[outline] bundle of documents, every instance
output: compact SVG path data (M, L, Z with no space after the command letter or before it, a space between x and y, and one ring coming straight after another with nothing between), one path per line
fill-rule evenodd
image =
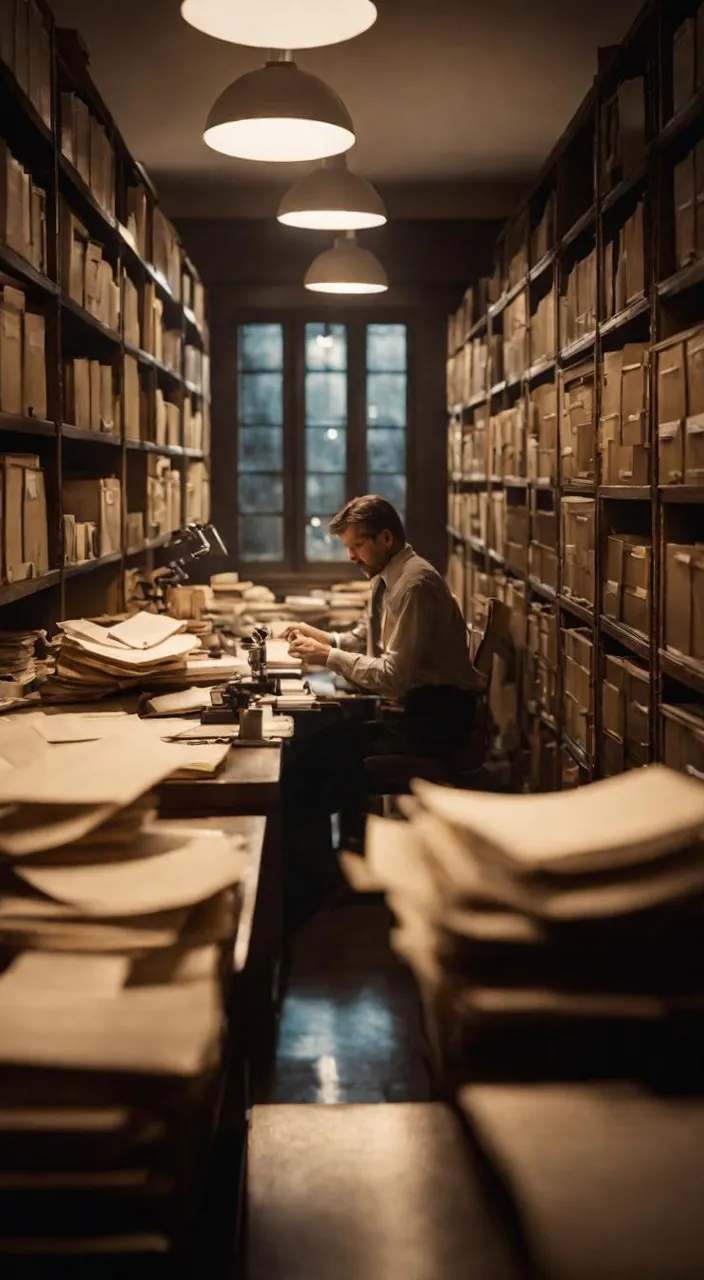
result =
M194 1168L194 1143L203 1133L215 1072L220 1068L226 994L245 858L242 841L223 832L155 822L151 813L151 789L189 757L190 747L120 735L88 744L45 748L30 764L0 772L0 829L4 861L0 870L0 944L6 952L0 984L0 1252L78 1252L139 1231L163 1235L183 1196L180 1169Z
M681 1017L698 1018L704 1010L704 945L701 927L704 910L704 790L699 783L662 766L652 766L569 792L530 796L508 796L456 791L419 781L414 784L415 798L407 803L408 823L369 819L366 867L347 859L353 878L368 875L370 885L385 889L398 920L393 943L416 971L441 1022L462 1029L472 1040L503 1037L514 1068L528 1067L530 1036L539 1053L555 1050L562 1032L570 1045L576 1028L590 1028L591 1048L608 1049L609 1036L594 1036L595 1029L670 1028Z
M48 701L86 701L117 694L122 690L134 688L155 677L167 677L177 681L186 677L187 657L200 647L199 638L184 633L184 624L179 620L146 612L141 612L115 625L101 626L85 618L59 623L62 636L56 660L56 674L42 686L42 697Z
M46 633L38 631L0 631L0 713L22 705L37 680L44 678L53 670L53 659L42 659L37 656L37 650L41 642L46 640Z

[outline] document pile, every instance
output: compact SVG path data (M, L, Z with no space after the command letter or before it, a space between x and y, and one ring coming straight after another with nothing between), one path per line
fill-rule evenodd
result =
M704 790L699 783L662 766L652 766L566 793L517 797L455 791L417 780L408 824L370 819L367 842L369 876L386 891L398 921L393 944L419 975L439 1023L486 1045L493 1035L515 1069L527 1068L533 1048L543 1061L546 1051L568 1049L581 1028L593 1053L616 1051L619 1036L660 1034L687 1020L694 1025L704 1010L704 944L702 929L704 898Z
M6 710L15 705L19 705L37 679L47 674L54 662L40 659L37 655L38 648L46 638L44 631L13 631L5 630L0 632L0 710Z
M189 749L118 735L101 742L45 750L30 765L0 772L0 943L6 956L0 982L0 1253L102 1253L132 1248L130 1241L147 1233L163 1239L176 1229L182 1169L194 1168L199 1154L194 1150L221 1062L227 973L230 969L244 859L241 842L218 831L171 827L151 820L150 794Z
M153 678L179 680L185 678L188 655L200 648L200 639L184 633L184 624L179 620L146 612L141 612L115 625L102 626L85 618L59 623L62 634L56 661L56 674L42 686L42 697L47 701L89 701L135 688Z

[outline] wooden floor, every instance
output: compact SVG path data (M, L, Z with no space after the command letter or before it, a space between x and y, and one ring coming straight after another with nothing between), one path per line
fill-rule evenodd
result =
M296 934L291 946L270 1102L318 1104L427 1101L431 1096L417 990L408 972L389 950L389 916L383 905L357 900L318 911Z

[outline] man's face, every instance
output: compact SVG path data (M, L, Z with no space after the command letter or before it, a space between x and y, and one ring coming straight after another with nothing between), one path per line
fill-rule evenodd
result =
M384 570L394 553L394 545L393 536L390 531L385 530L375 537L370 537L362 527L351 525L339 535L342 543L348 550L349 560L360 567L367 578L371 579Z

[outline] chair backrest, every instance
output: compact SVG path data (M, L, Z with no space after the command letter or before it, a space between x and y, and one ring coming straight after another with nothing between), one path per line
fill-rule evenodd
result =
M491 677L494 657L506 644L510 637L511 612L507 605L497 599L490 599L488 605L487 619L483 635L476 652L473 664L476 670L487 677Z

